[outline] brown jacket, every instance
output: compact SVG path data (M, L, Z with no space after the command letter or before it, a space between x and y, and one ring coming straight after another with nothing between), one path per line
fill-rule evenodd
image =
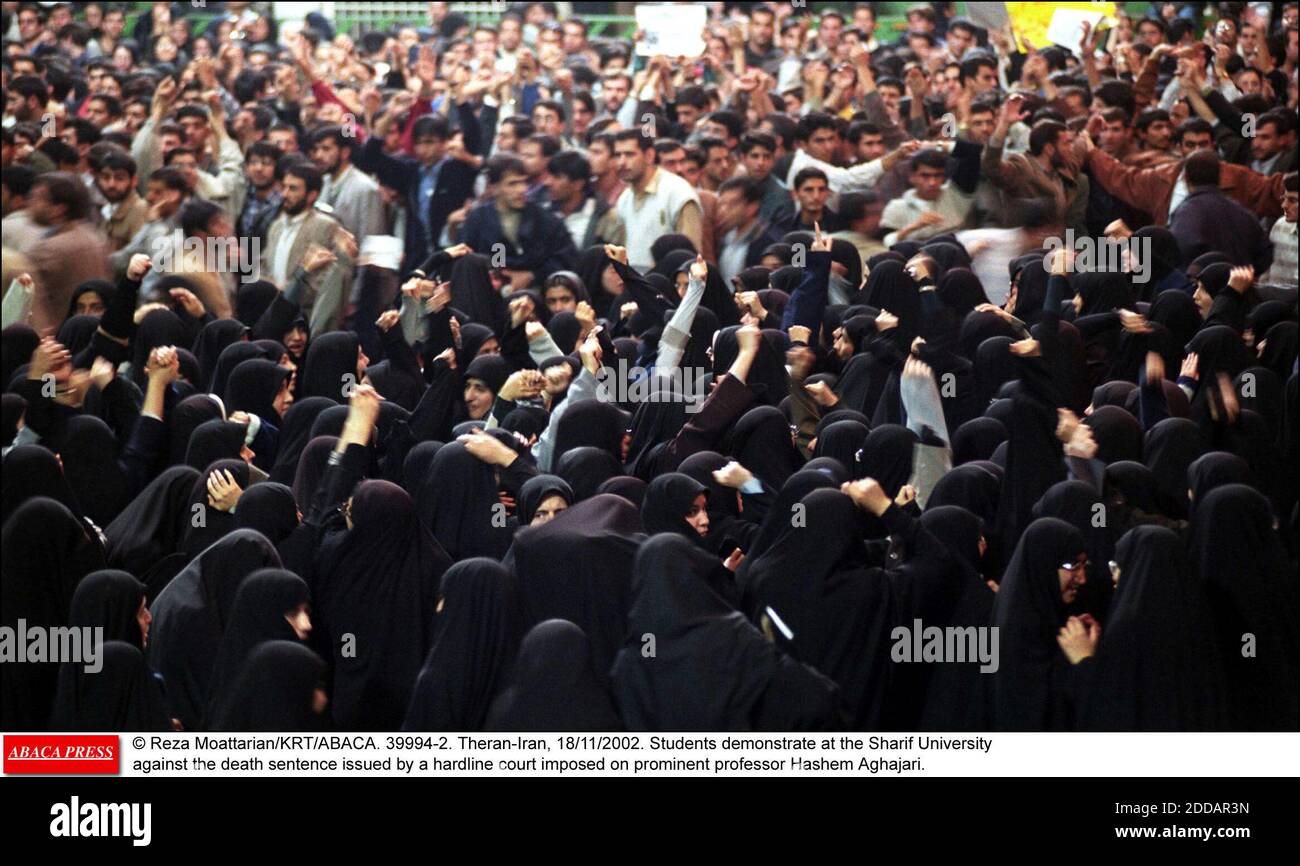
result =
M84 221L66 223L29 252L35 286L31 314L31 325L39 334L52 333L66 318L74 290L82 282L92 279L112 279L108 261L108 249L102 233Z
M115 208L112 214L102 227L108 237L111 253L122 249L148 220L149 208L148 202L132 189L125 200Z
M1163 226L1168 224L1170 200L1183 168L1182 160L1146 168L1127 167L1097 147L1088 152L1087 164L1097 182L1113 195L1138 210L1151 214L1153 225ZM1284 175L1263 175L1243 166L1221 162L1220 190L1251 212L1264 217L1280 217Z

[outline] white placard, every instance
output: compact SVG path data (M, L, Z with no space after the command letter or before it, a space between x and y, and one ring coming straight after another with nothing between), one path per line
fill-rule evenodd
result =
M642 39L636 43L636 53L640 56L666 55L672 57L698 57L704 52L703 32L706 22L707 8L703 5L637 5L636 10L637 26L643 31Z
M1095 12L1066 8L1058 8L1054 12L1046 34L1049 43L1076 50L1080 44L1084 34L1084 24L1087 23L1095 31L1099 23L1106 17L1102 11Z

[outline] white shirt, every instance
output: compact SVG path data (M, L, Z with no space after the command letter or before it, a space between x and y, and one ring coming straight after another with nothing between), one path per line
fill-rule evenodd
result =
M1168 218L1171 219L1178 206L1185 200L1188 194L1188 188L1185 177L1185 172L1180 172L1171 195L1168 211Z
M815 167L826 173L829 188L836 196L850 192L872 189L884 174L883 158L878 158L869 162L856 165L849 168L841 168L811 157L806 151L800 149L795 152L787 178L787 187L795 189L794 179L800 171L808 167ZM835 202L828 202L834 208Z
M572 213L563 217L564 222L574 243L575 247L582 249L587 230L595 211L596 205L595 199L590 197L585 199L582 205Z
M287 285L290 274L289 265L289 254L304 223L310 211L305 208L300 214L293 216L283 214L277 218L285 221L284 229L279 237L272 261L272 280L283 289Z
M654 262L650 247L661 235L675 233L678 218L684 206L691 201L701 208L698 195L687 181L669 172L657 167L644 193L637 194L632 185L627 186L617 199L616 210L626 226L627 246L629 265L643 272L652 267Z

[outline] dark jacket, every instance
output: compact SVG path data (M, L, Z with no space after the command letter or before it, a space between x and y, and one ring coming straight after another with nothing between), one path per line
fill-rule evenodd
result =
M1253 265L1257 274L1263 274L1271 264L1273 255L1271 242L1254 215L1216 189L1207 187L1193 189L1174 212L1169 223L1169 228L1177 240L1180 248L1181 263L1184 267L1199 255L1211 251L1221 251L1235 266Z
M421 165L415 158L385 154L382 148L383 142L379 136L371 136L354 161L358 168L376 175L379 181L385 185L405 193L408 213L404 255L404 273L424 262L435 248L448 216L473 198L477 170L464 162L449 158L443 161L428 208L430 230L426 233L424 222L418 217L420 205L419 196ZM457 105L457 113L466 151L477 154L480 144L480 129L477 117L469 104Z
M477 253L493 256L496 243L503 244L506 252L504 267L511 270L532 272L539 283L548 275L558 270L571 270L576 266L577 252L567 228L561 219L545 207L531 202L525 204L518 230L518 244L512 244L505 235L500 222L495 202L488 201L473 208L461 229L458 239Z

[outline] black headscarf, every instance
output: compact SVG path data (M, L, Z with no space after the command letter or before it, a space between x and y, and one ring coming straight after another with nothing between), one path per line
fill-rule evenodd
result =
M429 440L417 443L407 453L403 461L401 482L404 489L415 498L417 496L427 474L428 469L437 453L444 445L442 441Z
M238 502L234 517L236 528L255 529L279 547L299 525L298 510L292 489L286 485L274 482L261 482L253 485L243 492Z
M213 420L204 422L193 430L186 452L185 461L186 465L202 471L218 460L240 460L247 433L246 425L231 421Z
M997 519L1000 483L1000 479L987 469L973 463L967 463L953 468L943 475L932 490L926 504L928 510L944 506L958 506L974 514L982 520L990 544L994 543L995 534L993 530Z
M142 650L145 644L138 618L139 611L145 596L145 585L130 574L119 570L104 569L90 573L78 585L72 599L69 625L78 628L103 628L103 640L121 641Z
M409 494L391 482L370 479L357 486L351 500L352 528L329 538L318 556L316 579L312 588L317 620L313 643L332 652L332 706L335 723L344 730L395 730L404 718L421 661L432 644L438 583L451 564L451 559L430 533ZM345 652L345 635L352 635L356 652Z
M315 693L324 676L325 664L313 651L296 642L269 641L259 645L253 650L237 678L224 714L214 720L212 730L236 732L306 732L320 729L313 707Z
M1168 330L1174 343L1180 348L1190 342L1201 325L1201 318L1194 301L1188 293L1175 289L1170 289L1161 292L1152 303L1147 315L1150 322L1161 325Z
M623 474L623 469L618 460L607 449L591 446L574 448L559 456L554 463L554 472L569 484L577 501L585 500L595 495L600 485L609 479Z
M4 523L0 549L0 624L15 631L21 618L30 627L54 628L66 626L75 589L85 575L104 566L99 544L88 536L85 526L61 503L38 495L20 504ZM0 684L4 730L47 730L58 674L57 663L8 664Z
M521 486L517 502L518 521L521 526L529 526L537 511L546 499L555 495L561 496L569 506L575 501L573 492L568 483L558 476L547 474L540 474L531 478Z
M457 258L451 271L451 306L468 316L472 321L486 326L496 333L503 333L506 320L506 310L505 301L492 285L490 274L490 260L486 255L471 253Z
M509 547L511 535L498 494L498 484L494 468L473 455L460 442L450 442L439 449L432 461L416 499L421 518L453 561L480 556L500 559Z
M1197 503L1190 530L1190 554L1208 594L1227 682L1230 730L1295 730L1300 723L1300 700L1298 696L1300 657L1297 642L1295 579L1276 531L1272 510L1267 499L1255 489L1239 484L1229 484L1213 490ZM1251 653L1246 652L1248 634Z
M631 424L632 434L627 460L627 472L643 480L648 480L656 473L658 458L666 444L672 440L682 429L687 419L686 402L679 389L669 383L656 383L649 397L638 405Z
M601 685L592 668L591 647L584 632L570 621L551 619L538 624L528 631L520 644L514 671L507 686L490 707L484 730L507 732L556 732L569 731L592 732L618 731L623 729L608 693Z
M1191 463L1210 449L1197 424L1185 418L1168 418L1157 423L1145 435L1143 461L1155 476L1159 492L1161 511L1174 518L1186 518L1188 511L1188 469Z
M192 516L187 507L196 482L200 479L202 473L189 466L171 466L146 486L104 530L106 541L106 558L109 565L143 577L152 567L165 557L178 551L191 523ZM162 589L156 586L152 594Z
M239 319L215 319L203 327L194 346L194 352L200 367L200 381L193 383L203 390L210 390L216 370L219 357L226 347L245 338L248 332L248 325Z
M599 399L579 400L569 406L561 417L557 426L554 453L561 456L573 448L585 446L601 447L621 462L623 435L629 424L629 416L615 405Z
M708 488L693 478L680 472L673 472L660 475L653 479L648 486L642 507L642 521L647 533L652 534L667 532L675 533L690 540L698 546L703 546L703 537L685 520L699 494L708 494Z
M334 331L318 337L311 341L303 367L299 373L298 396L302 398L317 396L329 398L338 403L345 403L344 387L348 384L358 384L357 375L359 340L357 334L351 331Z
M805 496L815 490L826 488L837 488L842 481L825 470L806 467L790 476L782 486L773 504L769 507L757 535L746 550L746 557L738 574L738 579L746 579L749 565L768 549L791 522L796 512L796 507Z
M913 467L913 449L919 440L914 432L900 425L888 424L873 429L864 443L861 469L863 476L875 479L892 499L897 496L899 489L911 479Z
M994 603L993 625L999 629L1000 652L999 669L994 675L994 722L998 730L1071 730L1076 726L1071 705L1068 663L1057 643L1057 634L1066 617L1066 605L1062 599L1058 570L1063 563L1076 561L1085 548L1083 539L1073 526L1056 518L1038 518L1026 528L1004 574Z
M143 389L147 380L145 369L149 356L153 349L163 346L183 347L188 345L185 326L177 315L169 309L154 309L144 316L131 339L132 352L131 371L132 382Z
M867 424L852 419L846 419L833 422L817 433L814 456L819 457L826 456L838 460L850 473L854 479L863 477L861 466L864 446L870 431Z
M821 729L833 724L838 694L832 682L780 654L741 614L731 608L709 588L703 577L713 566L712 558L678 535L664 534L646 540L636 558L633 599L627 618L626 638L610 672L615 700L627 728L639 731L720 731ZM647 635L654 640L654 654L645 653Z
M153 676L140 649L128 643L106 638L100 650L100 670L89 674L81 663L64 663L60 672L50 729L61 731L159 732L172 730L158 682Z
M1121 570L1094 663L1092 687L1081 727L1090 730L1129 731L1200 731L1221 729L1226 709L1221 666L1217 654L1207 601L1199 583L1192 578L1187 556L1175 531L1157 526L1141 526L1122 536L1113 557Z
M639 508L643 502L648 485L642 480L633 476L621 475L606 480L597 489L597 494L611 494L620 496Z
M778 490L793 473L803 467L804 459L793 444L788 420L776 407L768 405L751 408L737 420L725 439L724 451L753 473L769 489Z
M963 318L981 304L990 302L979 277L965 267L956 267L946 271L939 280L937 286L938 297L942 303Z
M1214 489L1229 484L1252 484L1253 478L1249 464L1241 456L1221 451L1213 451L1200 456L1189 465L1187 472L1187 488L1191 493L1191 505L1188 511L1194 511L1197 502L1202 500Z
M59 327L56 338L69 352L75 359L90 343L99 326L99 316L89 315L75 315L65 320Z
M764 338L759 341L758 350L745 383L754 391L756 402L775 406L789 394L789 379L784 360L784 352L779 352L764 334ZM717 378L725 374L739 355L738 326L730 326L718 331L713 346L713 374Z
M520 619L513 575L496 561L484 558L473 558L455 564L443 574L439 595L439 609L434 618L434 641L417 680L402 730L415 731L483 731L493 699L504 689L521 634Z
M292 488L298 508L304 515L309 514L314 497L327 467L330 453L337 447L338 436L319 436L311 439L303 450L294 475Z
M1056 483L1043 494L1033 511L1034 517L1054 517L1071 524L1084 539L1088 560L1085 584L1079 588L1076 598L1070 609L1070 613L1088 613L1103 622L1110 601L1111 583L1107 563L1113 558L1116 541L1123 529L1116 515L1106 513L1106 520L1098 526L1098 515L1105 514L1103 497L1090 484L1077 480L1067 480Z
M205 550L172 580L158 597L152 609L154 619L148 649L148 657L152 667L162 675L167 688L167 699L172 715L180 719L186 730L198 730L209 695L208 690L221 639L228 625L239 585L248 575L262 568L281 566L279 556L270 541L253 530L235 530Z
M257 324L262 315L270 306L279 291L276 285L268 280L262 279L242 283L237 291L235 301L235 317L241 323L251 328Z
M168 465L177 465L186 463L186 456L193 433L201 425L210 421L223 421L225 417L222 404L215 396L208 394L194 394L182 400L167 413L169 452Z
M236 514L211 507L208 502L207 483L214 472L228 472L242 489L249 489L250 481L248 464L241 460L218 460L206 467L195 482L184 510L189 524L181 545L182 552L191 557L197 555L216 541L236 528Z
M1151 515L1159 512L1158 492L1154 474L1141 462L1125 460L1115 462L1108 465L1105 472L1105 485L1108 502L1120 502L1132 509Z
M236 678L256 645L269 640L297 640L297 634L286 617L300 606L310 601L310 594L306 583L294 573L281 569L269 568L254 572L243 580L236 594L228 625L220 642L209 689L208 711L204 719L209 724L221 713L220 708L230 699Z
M292 371L272 361L259 358L243 361L231 372L224 396L227 412L245 411L277 426L282 422L279 413L274 407L273 402Z
M567 619L584 629L591 642L595 670L603 681L624 635L630 596L633 558L644 535L636 506L618 495L600 494L573 505L543 525L519 529L506 565L512 565L517 577L525 628L551 618Z
M959 465L975 460L988 460L997 446L1008 438L1006 427L998 419L987 417L977 417L962 423L952 435L953 463Z
M53 443L60 456L65 477L84 513L99 526L104 526L120 513L127 503L130 492L125 475L118 462L118 444L115 435L105 422L96 416L82 414L71 418L62 427Z
M0 514L0 522L7 522L20 505L32 498L39 496L49 498L59 502L77 517L82 516L82 510L54 453L42 445L18 445L4 455L0 483L0 488L3 492L3 510Z
M1070 286L1082 299L1082 308L1077 312L1079 316L1098 314L1120 309L1131 309L1134 303L1133 286L1130 275L1121 272L1109 271L1076 272L1069 278Z
M1098 447L1096 458L1106 463L1111 463L1122 460L1140 460L1142 456L1144 434L1140 422L1126 410L1117 406L1102 406L1085 417L1082 423L1091 428Z
M333 400L323 397L312 397L295 401L286 413L279 427L279 436L276 459L268 475L271 481L287 484L292 483L302 453L310 439L312 426L317 416L329 408L337 405Z
M258 359L267 359L265 350L254 342L240 341L228 344L219 354L208 391L213 394L219 396L225 395L230 377L235 367L247 360Z

